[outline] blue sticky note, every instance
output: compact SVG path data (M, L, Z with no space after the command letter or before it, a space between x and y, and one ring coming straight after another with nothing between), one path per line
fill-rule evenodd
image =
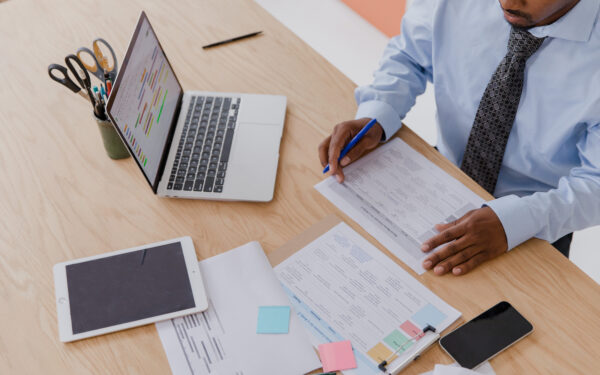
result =
M436 327L446 318L445 314L441 312L431 304L428 304L425 306L415 314L413 315L411 319L420 326L421 330L425 328L427 324Z
M289 332L290 310L290 306L260 306L258 314L257 333L262 334L274 334L287 333Z

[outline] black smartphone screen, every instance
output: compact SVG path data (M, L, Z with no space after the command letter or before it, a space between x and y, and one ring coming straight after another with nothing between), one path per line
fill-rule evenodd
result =
M504 300L452 332L440 339L440 344L456 361L462 367L472 369L495 355L532 331L533 327L514 307Z

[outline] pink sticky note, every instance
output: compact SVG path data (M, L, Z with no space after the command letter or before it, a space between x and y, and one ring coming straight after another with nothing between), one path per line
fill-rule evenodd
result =
M413 338L422 334L422 331L412 323L411 322L407 320L400 326L402 330L408 334Z
M321 344L318 348L321 361L323 365L323 370L327 372L350 369L357 367L355 358L350 340L345 341Z

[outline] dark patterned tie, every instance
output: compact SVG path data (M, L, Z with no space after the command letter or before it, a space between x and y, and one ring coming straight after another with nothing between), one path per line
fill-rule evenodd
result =
M525 30L512 28L508 44L508 52L497 68L486 88L477 111L462 161L461 169L491 194L493 194L507 143L521 97L526 60L540 47L544 39L535 37Z

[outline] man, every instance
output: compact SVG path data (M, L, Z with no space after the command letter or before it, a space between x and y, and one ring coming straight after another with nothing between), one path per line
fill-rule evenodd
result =
M345 179L342 168L393 135L401 127L401 121L425 88L427 79L434 83L438 113L438 150L497 198L453 222L435 226L440 233L423 243L422 250L426 252L444 244L440 251L426 258L422 265L439 275L451 272L455 275L465 274L486 260L499 256L533 236L548 240L567 256L573 231L600 223L600 43L599 0L414 0L402 21L402 33L390 41L371 85L358 88L355 94L358 104L356 119L336 125L331 135L319 145L319 156L323 166L329 163L340 184ZM344 145L373 117L379 122L338 165L337 159Z

